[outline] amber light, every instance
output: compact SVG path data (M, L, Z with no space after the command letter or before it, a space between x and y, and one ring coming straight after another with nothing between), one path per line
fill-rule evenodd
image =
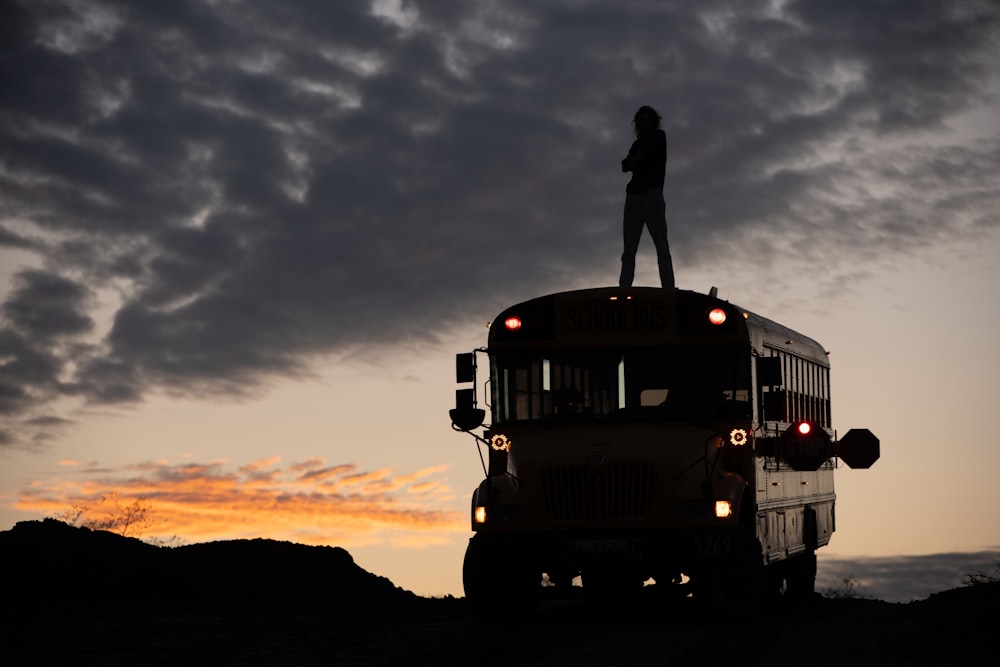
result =
M509 452L511 443L505 435L501 434L496 434L491 439L491 448L495 451L505 451Z
M478 506L475 508L474 517L475 523L480 524L486 523L487 517L486 508L482 506Z
M797 426L798 432L802 435L808 435L811 431L811 425L807 422L802 422Z
M516 331L520 329L522 325L522 321L519 317L515 316L509 316L505 321L505 326L507 330L512 331Z
M729 518L732 514L732 505L730 501L726 500L718 500L715 504L715 513L717 518Z
M726 314L724 310L720 308L714 308L709 312L708 317L711 324L715 325L719 325L723 324L726 320Z

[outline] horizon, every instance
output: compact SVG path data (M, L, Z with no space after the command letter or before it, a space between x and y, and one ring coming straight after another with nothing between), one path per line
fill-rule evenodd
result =
M972 585L976 582L1000 580L1000 545L991 550L882 557L861 556L852 558L826 556L823 549L818 550L818 568L815 591L824 597L873 599L891 603L906 603L923 600L934 594ZM109 532L125 539L137 540L156 548L172 549L216 542L236 542L269 539L305 547L335 548L344 549L351 557L354 563L371 574L387 578L397 587L426 598L464 597L461 592L440 594L422 592L401 585L385 573L365 567L350 550L334 544L306 544L270 538L249 537L195 541L164 540L160 537L124 534L113 527L88 525L62 517L44 517L74 528ZM41 520L31 519L24 522Z

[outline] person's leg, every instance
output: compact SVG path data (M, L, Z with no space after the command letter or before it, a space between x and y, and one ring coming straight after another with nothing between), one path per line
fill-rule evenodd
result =
M622 263L619 283L620 287L631 287L634 277L635 261L643 226L643 214L641 202L634 194L627 192L623 217L623 233L624 249L621 259Z
M675 288L675 282L667 234L667 227L665 217L665 202L661 191L655 189L644 193L644 206L643 217L657 252L657 257L662 288Z

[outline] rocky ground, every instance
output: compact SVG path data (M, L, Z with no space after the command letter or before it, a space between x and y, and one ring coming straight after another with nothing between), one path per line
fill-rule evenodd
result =
M21 523L0 535L0 554L5 572L3 637L0 658L4 664L67 665L497 665L846 665L956 665L993 652L1000 583L986 583L939 593L925 600L902 604L863 599L817 597L803 604L763 608L750 619L730 618L724 610L700 611L684 601L670 605L641 599L627 606L546 600L531 619L492 618L473 622L462 598L422 599L357 566L344 549L259 540L208 543L169 549L49 520Z

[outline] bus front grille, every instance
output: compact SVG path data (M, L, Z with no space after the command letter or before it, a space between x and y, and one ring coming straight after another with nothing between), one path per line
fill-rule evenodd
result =
M609 464L598 467L582 466L548 467L542 470L542 485L546 511L551 519L559 521L597 521L640 520L645 518L652 504L654 485L654 467L646 464Z

